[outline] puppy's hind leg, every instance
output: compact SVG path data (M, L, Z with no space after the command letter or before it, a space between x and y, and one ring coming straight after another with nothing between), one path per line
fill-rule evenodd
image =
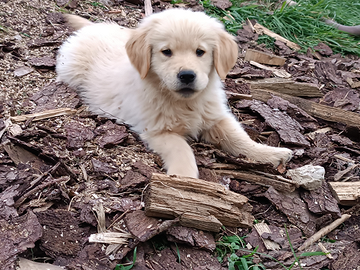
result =
M272 163L276 168L280 163L284 164L291 159L292 155L291 149L274 147L257 143L250 138L246 132L234 118L233 116L229 114L225 118L221 120L210 129L203 133L203 138L207 141L219 146L226 151L236 156L242 154L251 159L264 163Z
M167 170L167 175L178 175L196 178L198 178L198 169L196 164L195 157L191 148L183 137L178 134L169 132L166 132L155 135L146 133L141 135L142 139L147 142L150 148L160 155L164 162Z

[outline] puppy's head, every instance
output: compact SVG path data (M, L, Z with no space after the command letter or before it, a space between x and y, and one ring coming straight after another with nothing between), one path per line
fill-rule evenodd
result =
M138 28L134 30L132 36L126 44L126 49L130 60L139 73L142 79L146 78L150 70L152 74L156 74L159 79L161 84L161 88L172 92L176 97L181 99L194 98L206 88L212 78L216 77L215 72L223 79L235 63L238 55L238 48L231 35L226 32L222 24L215 19L209 17L203 13L179 9L171 9L166 11L152 15L144 19Z

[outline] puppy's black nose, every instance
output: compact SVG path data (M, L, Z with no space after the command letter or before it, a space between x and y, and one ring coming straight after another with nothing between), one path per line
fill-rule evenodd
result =
M182 70L184 71L180 71L177 76L178 76L178 77L182 83L188 84L192 83L195 79L196 78L196 74L191 70Z

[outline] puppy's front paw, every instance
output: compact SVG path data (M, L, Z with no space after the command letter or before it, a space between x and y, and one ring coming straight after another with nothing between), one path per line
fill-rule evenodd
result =
M287 148L273 148L273 150L268 157L268 161L274 165L274 167L276 167L281 164L285 164L289 161L290 161L293 155L293 151Z

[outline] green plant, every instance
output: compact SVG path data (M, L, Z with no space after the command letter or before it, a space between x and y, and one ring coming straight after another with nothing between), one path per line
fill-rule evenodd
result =
M290 245L290 248L294 256L294 261L288 268L282 263L268 254L257 252L258 246L254 250L250 250L245 248L246 244L244 240L246 236L244 237L240 237L236 235L229 236L225 236L221 237L217 244L215 251L219 262L223 262L225 257L228 255L229 270L246 270L250 269L257 270L267 270L263 264L257 264L253 262L253 255L260 255L261 257L265 257L272 260L276 262L283 268L286 270L291 270L296 264L302 269L300 262L300 259L305 257L327 255L323 252L304 252L298 256L295 252L292 245L286 226L285 227L286 234ZM238 251L249 253L250 254L239 256L235 253Z
M180 251L176 242L175 243L176 248L178 259L178 263L181 263L181 258Z
M129 270L134 266L136 261L136 257L137 247L135 247L133 254L133 259L132 264L125 266L121 264L116 265L115 270Z
M301 0L297 1L298 5L294 6L289 6L285 4L279 6L273 1L259 1L232 0L233 6L226 11L214 7L209 0L205 0L201 2L209 14L219 19L224 22L226 29L230 32L235 33L247 19L254 19L264 26L287 39L300 45L303 52L309 47L315 47L319 42L323 42L329 45L335 53L340 53L344 54L349 53L360 55L360 37L356 37L340 31L328 25L324 22L324 18L330 18L334 19L338 22L347 25L360 25L360 19L358 15L360 12L360 3L350 0L339 1L335 0ZM258 43L263 43L271 47L273 44L273 39L264 35L259 37Z
M99 7L103 9L109 9L107 7L100 3L95 1L91 2L86 2L89 4L93 6L94 7Z

